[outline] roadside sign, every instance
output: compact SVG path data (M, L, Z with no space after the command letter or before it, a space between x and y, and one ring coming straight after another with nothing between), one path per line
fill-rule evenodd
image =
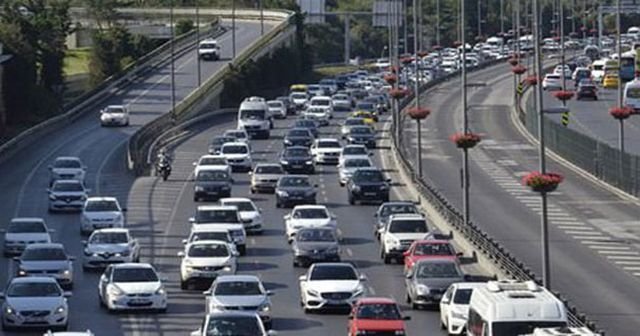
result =
M300 8L301 12L302 13L306 14L305 19L305 23L325 23L325 0L296 0L297 4Z

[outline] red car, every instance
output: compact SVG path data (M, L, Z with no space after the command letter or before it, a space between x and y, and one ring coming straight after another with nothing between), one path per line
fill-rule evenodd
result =
M349 319L348 335L352 336L368 334L374 335L380 333L398 335L405 335L405 320L409 320L410 316L402 316L399 307L395 301L389 298L370 297L358 300L353 307Z
M431 239L427 240L418 240L414 241L407 251L404 252L404 266L405 274L409 271L418 260L430 258L436 258L443 259L441 258L452 259L458 261L458 257L462 256L462 253L457 253L454 248L448 240L436 240Z

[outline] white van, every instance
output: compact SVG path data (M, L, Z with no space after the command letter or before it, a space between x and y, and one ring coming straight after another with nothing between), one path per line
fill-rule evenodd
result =
M623 94L623 106L627 106L633 108L635 113L640 112L640 80L636 79L625 84Z
M503 281L490 281L486 285L474 289L470 301L467 325L467 335L474 336L525 335L533 333L536 328L567 327L567 316L566 309L563 303L544 287L539 286L532 281L501 280Z
M531 334L526 336L601 336L601 335L592 331L585 327L562 327L558 328L538 328Z
M600 83L604 77L606 60L604 59L594 61L591 65L591 75L594 82Z
M252 137L259 137L264 139L268 139L270 135L270 131L273 127L272 117L267 104L263 97L248 97L241 104L238 113L238 128L243 129Z

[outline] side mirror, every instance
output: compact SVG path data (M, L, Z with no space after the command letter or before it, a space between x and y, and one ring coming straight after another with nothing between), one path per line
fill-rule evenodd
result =
M275 293L272 291L271 290L267 290L266 293L267 296L273 296Z
M405 257L410 255L410 251L404 251L403 253L403 257L404 255Z
M51 166L50 164L48 167L49 170L52 170L53 168L52 164Z
M20 258L19 256L15 256L11 259L14 259L12 260L19 263L20 262Z
M5 299L6 296L4 292L0 292L0 299Z
M54 229L48 229L47 231L50 233L54 233L57 231ZM0 232L4 232L6 230L1 230Z
M197 165L197 162L193 162L192 165L195 166Z
M300 277L298 278L300 282L306 281L306 275L300 275L302 276L298 276Z
M64 297L67 298L71 297L72 296L72 292L68 291L65 291L63 294Z
M179 251L181 252L177 252L177 256L179 257L183 257L181 258L185 257L185 255L184 251Z
M374 213L373 217L375 218L379 217L378 213Z
M314 184L314 188L318 188L320 186L318 184Z
M87 241L86 240L82 240L81 243L84 247L85 246L87 245Z
M50 188L46 188L48 189L45 189L47 193L51 193L51 189Z
M186 239L182 239L182 244L187 244L188 242L188 240Z
M195 218L194 217L190 217L189 220L190 223L195 223Z
M192 331L190 335L191 336L201 336L202 334L201 330L199 328L198 330Z
M122 212L126 212L129 210L126 208L127 207L121 209Z
M386 179L387 184L388 183L391 183L393 181L390 179Z
M403 316L402 319L405 320L411 320L411 316Z
M360 274L359 279L361 281L366 281L368 280L365 274Z
M291 219L291 215L289 214L285 215L283 217L284 220L288 220Z
M375 154L371 152L368 153L369 156L373 156Z
M253 172L251 171L247 172L247 174L251 176L252 174L253 176Z
M349 320L353 320L354 318L354 317L351 313L348 317Z
M465 255L464 254L463 252L457 252L456 255L457 257L461 257Z
M239 257L240 255L240 253L236 251L232 251L232 255L235 257Z

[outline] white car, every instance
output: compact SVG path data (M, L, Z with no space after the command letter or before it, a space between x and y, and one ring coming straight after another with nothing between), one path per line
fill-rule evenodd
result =
M243 224L244 228L247 233L253 233L257 234L262 233L263 229L263 223L262 210L257 207L251 199L247 198L223 198L218 201L223 206L234 206L238 208L239 214Z
M110 311L127 310L156 310L162 312L166 311L168 302L167 293L161 279L152 265L144 263L125 263L123 264L116 264L108 266L100 278L98 285L98 292L100 303Z
M315 140L310 149L316 164L331 164L335 165L339 162L339 157L342 151L342 147L338 139L328 138L321 138Z
M186 244L184 251L178 252L178 256L182 258L180 268L180 286L182 290L189 289L190 285L195 283L206 282L208 286L215 278L221 275L231 274L235 274L237 266L237 252L224 241L200 240Z
M51 165L49 165L50 174L49 185L52 185L53 182L57 180L77 180L83 182L85 178L86 172L86 167L78 157L57 157Z
M100 111L100 118L101 126L128 126L130 121L130 115L128 107L121 105L110 105Z
M572 72L570 67L567 65L564 66L564 72L563 70L563 66L561 65L557 65L554 69L554 74L556 74L560 76L563 76L568 79L572 77L573 72Z
M139 262L140 256L140 246L137 239L133 238L128 229L120 228L112 228L108 229L100 229L93 232L87 241L83 241L84 248L83 267L85 269L103 268L110 264L123 263Z
M250 139L249 135L246 130L242 129L229 129L231 130L226 130L223 134L223 136L226 136L235 138L237 140L234 142L240 142L245 143L250 146Z
M89 190L85 188L83 182L76 180L56 180L51 187L47 190L49 195L49 203L48 212L54 212L62 210L68 210L79 211L83 208L84 204L88 197Z
M4 300L2 307L2 331L8 331L12 329L23 328L44 327L62 330L66 330L68 325L68 308L67 297L71 296L71 292L64 292L53 278L45 277L29 277L27 278L13 278L8 285L5 292L0 293L0 299Z
M332 117L333 109L332 102L332 98L328 96L315 96L310 99L310 100L308 104L309 107L317 107L325 109L330 118Z
M204 155L199 158L198 162L193 162L194 168L193 176L198 176L199 171L204 168L212 168L226 170L229 176L232 174L230 165L229 165L226 157L222 155Z
M446 330L449 335L461 335L465 330L468 318L470 300L473 290L482 286L486 286L486 283L478 282L465 282L463 283L455 283L450 286L444 294L439 304L440 310L440 316L441 324Z
M369 158L372 154L365 145L355 144L351 144L343 147L339 157L339 165L344 163L346 159L355 158Z
M309 106L301 115L306 119L310 119L316 121L319 126L325 126L329 125L329 120L331 117L326 108L315 106Z
M222 241L226 242L231 246L234 251L237 251L237 248L231 232L236 224L231 224L231 227L227 227L223 224L200 224L198 225L193 225L191 228L190 233L187 239L183 239L182 242L185 245L196 241L207 240L211 240Z
M374 65L379 71L387 70L390 66L390 60L387 58L381 58L377 59Z
M28 245L38 243L51 243L51 238L50 233L55 231L48 228L45 222L42 218L13 218L9 223L6 229L0 230L0 232L4 232L4 247L3 251L5 256L20 255Z
M220 47L216 40L212 39L207 39L202 41L198 45L198 55L200 59L209 60L220 60Z
M344 94L336 94L331 97L332 99L332 104L335 109L339 109L350 110L352 107L352 101L351 99L348 95Z
M233 171L237 170L250 171L252 167L252 163L251 152L250 147L246 143L240 142L235 142L231 143L227 143L222 146L220 154L226 158Z
M290 98L297 111L303 110L305 109L308 103L308 94L303 92L294 92L290 94Z
M337 230L337 223L336 216L329 211L325 205L296 205L291 211L291 213L284 216L286 234L289 242L292 240L294 235L301 229L306 228L327 227Z
M21 277L46 276L55 279L61 287L70 290L73 286L73 278L74 272L73 263L75 257L67 255L63 245L58 243L38 243L28 245L20 256L15 258L15 275Z
M206 296L206 301L205 306L207 314L224 311L233 311L237 310L248 311L256 311L267 329L271 329L271 311L272 305L269 297L274 293L265 289L261 280L256 275L221 275L212 284L210 289L204 292Z
M240 217L238 209L234 207L214 205L197 206L195 217L189 218L189 222L192 224L192 228L205 224L217 225L221 228L228 229L240 255L245 255L246 251L246 233Z
M379 230L381 245L381 257L384 261L384 263L389 264L393 258L398 262L403 262L404 258L403 253L408 250L411 245L414 241L427 238L430 234L426 219L420 214L392 214L389 218L387 224Z
M560 75L556 74L546 74L543 80L542 84L543 90L561 90L562 88L562 78Z
M314 310L319 310L325 308L341 308L350 309L353 304L360 298L367 294L366 288L362 283L367 280L364 275L359 274L355 267L349 263L315 263L309 269L306 274L299 277L299 283L301 298L301 303L305 313Z
M88 234L97 229L112 228L123 228L125 220L124 217L124 212L126 209L121 208L116 198L112 197L90 197L85 202L82 210L81 221L81 227L80 229L82 234Z
M368 156L363 156L361 157L349 157L343 160L338 166L339 184L342 186L346 185L346 184L356 170L360 168L367 167L375 167L371 161Z
M287 115L287 109L283 102L279 100L270 100L272 101L267 101L267 103L270 113L270 115L274 117L275 118L281 119L285 119Z

